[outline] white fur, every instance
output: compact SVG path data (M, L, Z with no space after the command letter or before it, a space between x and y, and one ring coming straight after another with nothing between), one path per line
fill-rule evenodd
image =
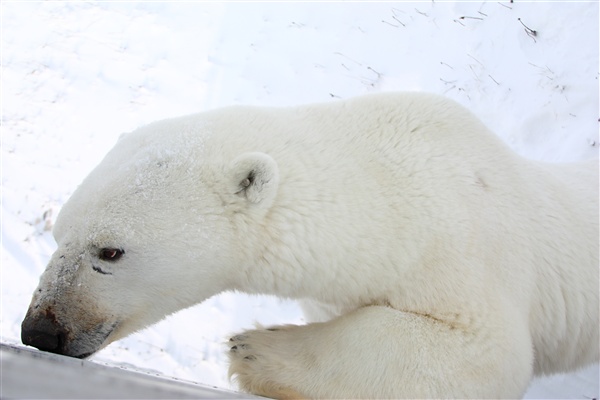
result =
M556 165L528 161L513 153L472 115L451 101L428 94L375 94L347 101L285 109L235 107L159 122L125 135L64 206L54 230L59 247L41 281L27 318L39 320L39 310L52 310L79 349L62 351L71 355L96 349L226 289L308 300L305 306L318 323L244 332L231 338L231 370L244 390L274 397L413 398L448 397L510 398L521 397L533 375L571 370L599 359L598 279L598 162ZM100 248L123 248L125 256L113 263L97 259ZM100 346L98 342L98 325L115 327ZM84 310L95 320L86 325ZM90 267L95 264L108 274L101 274Z

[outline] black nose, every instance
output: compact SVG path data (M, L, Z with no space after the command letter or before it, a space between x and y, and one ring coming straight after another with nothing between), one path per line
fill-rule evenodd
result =
M21 326L21 339L23 344L35 347L43 351L47 351L55 353L62 353L64 349L65 340L67 332L56 321L53 314L49 313L32 315L28 312Z

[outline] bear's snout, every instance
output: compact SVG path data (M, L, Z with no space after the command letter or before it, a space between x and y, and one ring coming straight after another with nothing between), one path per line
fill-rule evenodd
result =
M42 313L37 313L34 315L29 311L22 323L21 330L21 337L23 344L32 346L41 350L60 354L64 354L64 346L68 331L58 323L53 312L49 309Z
M67 312L61 312L50 305L43 307L35 304L29 308L21 327L21 339L23 344L35 347L40 350L77 358L87 358L104 346L107 339L110 335L119 325L117 321L95 314L87 309L70 306Z

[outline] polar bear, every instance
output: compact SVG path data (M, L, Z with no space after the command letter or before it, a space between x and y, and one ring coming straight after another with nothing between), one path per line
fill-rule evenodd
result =
M229 340L230 370L244 391L275 398L514 398L522 396L532 376L574 369L599 359L598 162L553 165L525 160L511 151L474 116L451 100L420 93L373 94L344 101L282 109L237 106L158 122L124 135L63 206L53 231L58 247L41 278L22 326L22 342L47 351L84 358L116 340L223 291L232 290L303 300L315 321L303 326L279 326L238 333Z

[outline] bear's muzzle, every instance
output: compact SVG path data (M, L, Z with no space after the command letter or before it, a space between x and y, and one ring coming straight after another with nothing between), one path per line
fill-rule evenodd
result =
M53 310L48 308L41 312L30 308L27 313L21 325L21 339L23 344L35 347L40 350L77 358L87 358L103 347L108 336L111 334L118 324L98 323L94 323L94 328L87 330L77 329L76 333L68 328L58 320Z

